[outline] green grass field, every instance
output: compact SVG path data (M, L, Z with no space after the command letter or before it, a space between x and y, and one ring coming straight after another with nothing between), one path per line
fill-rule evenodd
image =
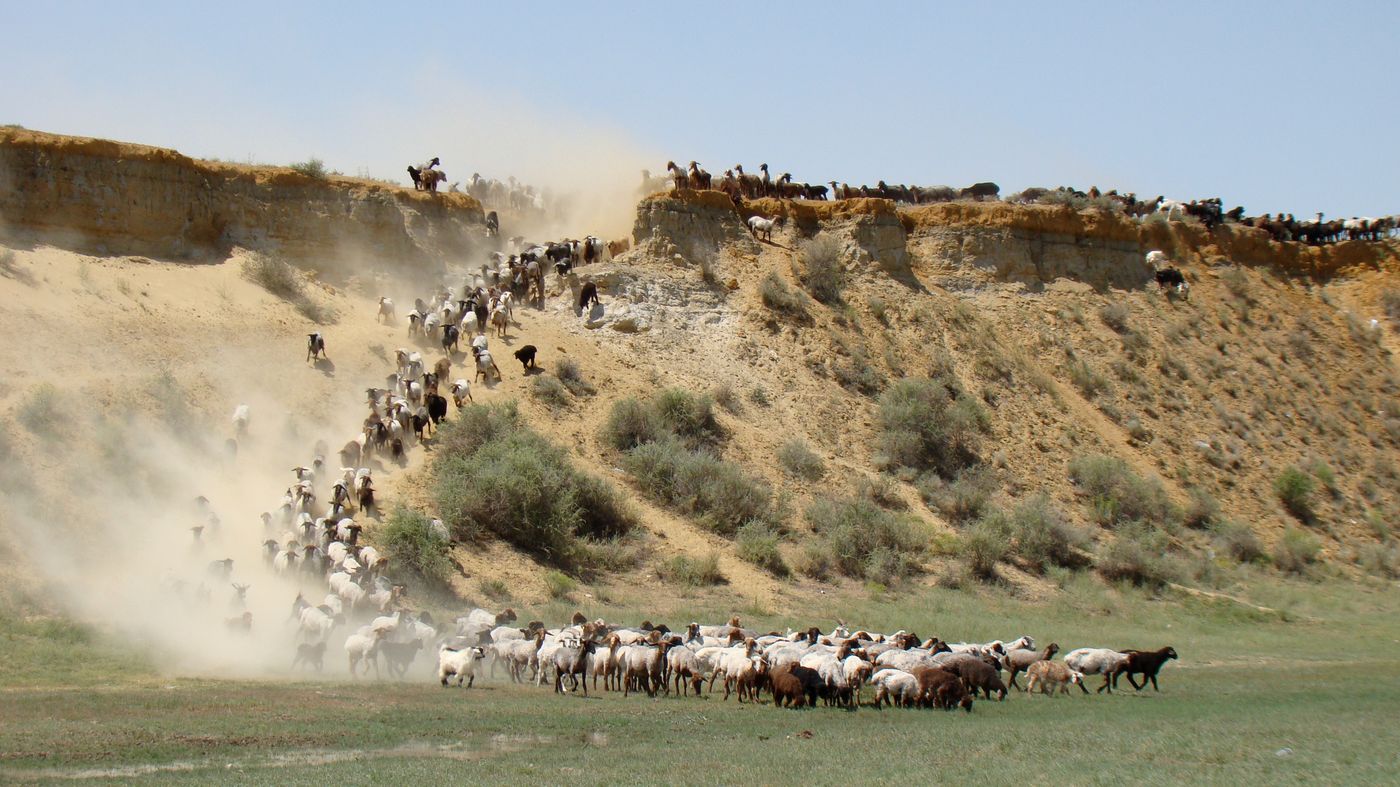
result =
M556 697L547 690L490 682L467 691L437 687L421 659L408 683L231 681L161 677L144 660L80 626L0 620L0 780L29 782L57 777L191 781L238 780L279 784L444 779L473 782L536 779L551 783L714 783L978 778L1076 784L1101 783L1262 782L1395 783L1400 767L1400 729L1392 723L1400 697L1398 598L1391 586L1329 583L1260 583L1251 600L1287 611L1280 616L1244 611L1225 602L1151 601L1134 592L1073 584L1052 603L1034 604L986 592L979 595L933 590L889 601L842 604L848 617L880 626L902 620L924 635L957 631L972 639L1030 634L1065 645L1175 646L1183 658L1162 670L1162 693L1122 691L1114 696L1029 697L1013 692L1006 702L978 702L972 714L894 710L780 710L719 699L603 695ZM672 619L717 614L704 597L679 601ZM327 676L344 674L339 652L327 654Z

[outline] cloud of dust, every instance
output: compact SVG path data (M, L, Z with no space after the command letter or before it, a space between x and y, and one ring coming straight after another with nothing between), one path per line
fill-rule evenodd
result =
M340 463L337 452L356 431L364 412L363 391L346 384L314 411L294 412L292 404L231 383L229 401L249 403L252 423L232 452L227 440L235 436L231 416L218 420L191 409L192 391L166 373L138 394L145 404L93 414L68 425L58 461L6 486L8 528L20 551L60 597L45 599L119 637L150 656L160 669L178 674L214 677L306 677L312 673L290 668L297 644L309 641L290 614L298 591L315 606L329 593L324 577L297 570L278 573L263 553L264 540L306 542L293 523L275 516L284 490L294 481L293 466L310 465L317 440L325 442L325 469L317 474L314 516L323 516ZM344 639L378 613L365 605L326 638L324 677L347 678ZM265 528L259 514L274 512L273 528ZM251 629L240 626L243 613L251 613ZM250 586L241 601L233 584ZM384 466L373 459L367 464L382 476ZM215 562L232 558L227 575ZM355 512L356 521L373 527L373 521ZM433 659L418 655L415 671Z

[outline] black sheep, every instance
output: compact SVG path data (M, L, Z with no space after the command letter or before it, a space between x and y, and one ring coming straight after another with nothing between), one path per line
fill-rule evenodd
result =
M532 368L536 368L535 357L536 359L537 348L533 345L525 345L513 353L516 359L522 363L523 370L527 371Z
M1127 661L1116 671L1114 678L1125 673L1136 691L1145 687L1150 679L1155 692L1159 691L1157 681L1157 674L1167 660L1177 659L1178 655L1172 647L1168 646L1156 651L1142 651L1132 650L1120 651L1128 656ZM1136 674L1142 674L1143 681L1140 686L1132 677Z

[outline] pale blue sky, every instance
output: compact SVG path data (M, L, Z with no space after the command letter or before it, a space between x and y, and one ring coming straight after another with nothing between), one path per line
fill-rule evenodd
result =
M798 180L936 184L996 180L1006 193L1030 185L1096 185L1181 198L1216 195L1255 212L1344 215L1399 214L1400 138L1400 3L1203 2L803 3L566 3L497 1L446 5L370 2L191 3L1 2L9 67L0 88L0 123L174 147L192 155L286 163L315 154L340 171L401 179L404 164L438 154L455 180L471 173L533 177L569 166L617 168L634 182L637 168L696 158L715 174L736 162L792 172Z

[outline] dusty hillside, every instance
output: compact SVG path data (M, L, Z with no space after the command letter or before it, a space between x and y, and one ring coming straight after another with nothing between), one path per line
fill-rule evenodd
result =
M1395 241L1311 249L1273 244L1240 227L1210 237L1196 224L1135 223L1090 213L969 203L898 210L889 202L753 203L741 215L718 193L646 197L637 207L633 251L562 280L551 275L544 309L520 307L503 346L539 346L543 366L572 357L598 391L551 408L537 399L509 352L499 353L503 382L476 390L478 401L518 400L530 424L625 493L643 525L635 570L591 577L587 593L610 596L676 592L655 570L669 556L716 554L728 584L708 592L785 609L811 594L862 587L848 579L777 578L738 558L732 541L641 495L599 434L614 402L674 387L715 394L725 439L716 452L775 489L785 513L782 552L793 561L814 537L802 511L817 496L865 495L926 525L930 541L910 582L933 582L950 566L967 525L939 504L937 491L957 480L881 468L879 400L900 378L949 375L987 411L988 430L978 446L990 505L1010 507L1040 491L1092 537L1081 547L1090 556L1114 541L1114 531L1094 523L1094 504L1069 480L1072 461L1099 453L1120 458L1185 512L1213 499L1212 519L1242 522L1271 546L1288 527L1314 532L1339 567L1395 524L1400 488L1395 331L1380 302L1400 281ZM402 325L378 325L374 305L381 294L407 304L438 283L457 284L490 245L479 230L480 207L456 194L431 197L375 184L192 161L171 151L6 130L0 138L0 329L21 340L0 347L8 492L4 520L27 589L81 585L95 555L104 557L103 577L162 573L193 549L258 565L259 513L271 509L319 439L333 451L355 432L366 387L382 384L396 347L411 346ZM545 599L545 567L497 542L456 550L459 592L478 598L482 579L502 580L522 603ZM833 237L844 275L838 298L825 305L803 295L788 313L763 303L764 280L772 274L800 293L803 243L816 235ZM302 266L316 312L300 311L242 275L250 250L272 253ZM402 467L382 469L384 502L431 510L423 450ZM1283 508L1273 486L1281 471L1296 464L1322 483L1307 524ZM1192 283L1189 299L1169 299L1152 284L1142 254L1153 247L1169 251ZM820 480L801 480L783 472L780 451L795 437L808 443L826 468ZM1207 554L1214 542L1205 530L1176 526L1169 539L1183 557ZM193 547L187 528L208 516L192 507L195 495L207 496L223 527ZM283 616L288 593L268 577L251 593L259 611ZM751 212L788 217L769 243L753 239L742 222ZM231 456L229 415L240 402L252 406L254 429ZM1012 587L1041 587L1043 581L1013 556L999 571ZM304 335L315 329L327 335L330 364L304 362ZM598 282L603 307L581 315L572 302L580 281ZM94 616L116 612L81 592L69 601Z

